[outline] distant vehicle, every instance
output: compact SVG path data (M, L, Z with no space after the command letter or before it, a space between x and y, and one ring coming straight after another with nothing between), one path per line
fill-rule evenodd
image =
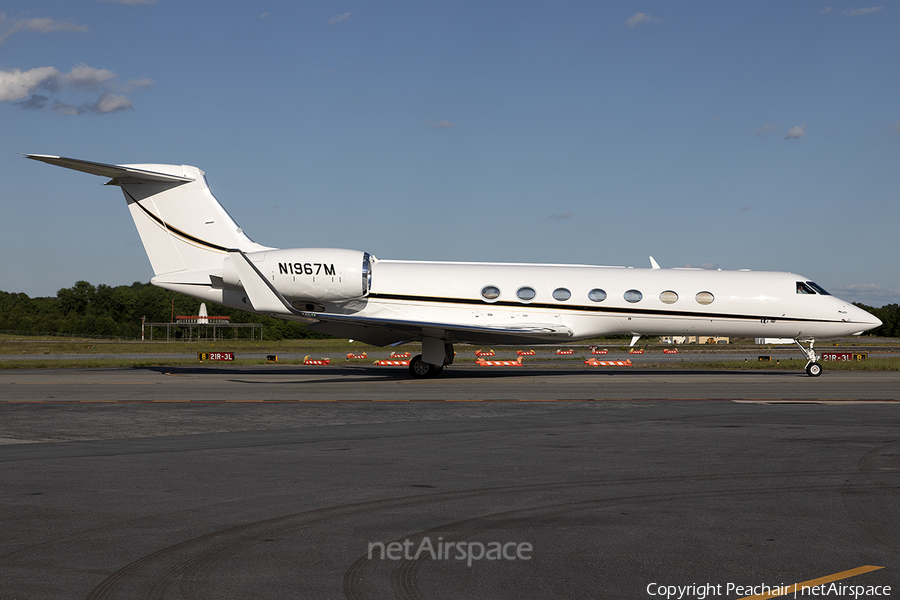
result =
M651 336L664 335L790 337L807 358L806 373L816 377L823 371L813 344L817 339L859 334L882 324L876 317L832 295L807 278L792 273L660 268L652 256L650 269L580 265L480 263L379 260L365 251L329 248L276 249L255 243L238 226L210 192L204 172L194 166L151 164L114 165L48 155L25 155L29 159L105 177L122 190L155 274L150 283L207 301L309 324L311 330L381 346L409 341L422 341L422 354L411 358L409 369L415 378L434 377L454 361L453 344L556 344L607 335Z

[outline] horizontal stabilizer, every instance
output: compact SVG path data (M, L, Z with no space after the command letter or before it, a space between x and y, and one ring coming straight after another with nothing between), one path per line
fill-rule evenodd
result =
M25 154L26 158L66 168L91 174L111 178L111 183L118 185L120 181L128 183L146 182L163 183L185 183L193 181L193 179L185 177L145 170L122 165L114 165L82 160L49 155Z

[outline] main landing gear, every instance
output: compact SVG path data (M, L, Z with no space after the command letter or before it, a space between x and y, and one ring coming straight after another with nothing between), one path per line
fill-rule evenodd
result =
M807 375L813 377L817 377L821 374L823 370L822 366L819 362L820 357L816 353L813 348L814 344L814 339L809 339L809 349L805 348L799 340L795 339L795 342L808 360L807 364L805 368Z
M443 368L427 363L422 360L422 355L416 355L409 361L409 368L410 372L414 378L420 379L437 377L442 372Z

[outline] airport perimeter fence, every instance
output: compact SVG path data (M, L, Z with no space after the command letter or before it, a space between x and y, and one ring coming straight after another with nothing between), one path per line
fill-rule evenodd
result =
M0 330L0 335L8 335L14 337L49 337L73 339L88 339L111 340L136 340L140 338L130 336L104 335L96 334L88 334L73 332L50 332L26 330Z
M251 341L263 341L263 325L252 323L211 323L207 324L187 323L145 323L144 341L183 341L187 342L205 340L225 340L226 333L230 339L247 339ZM62 339L81 339L104 340L139 341L143 339L139 336L130 336L91 334L72 332L54 332L23 330L0 330L0 335L7 335L11 337L48 337Z

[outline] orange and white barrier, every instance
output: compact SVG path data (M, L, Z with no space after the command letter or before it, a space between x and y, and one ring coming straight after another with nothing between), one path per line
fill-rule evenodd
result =
M533 350L518 350L517 353L518 356L533 356L537 353Z
M592 354L597 355L603 355L608 354L609 351L606 349L599 349L595 348L593 349L592 350Z
M643 354L645 350L641 349L631 349L629 352L629 354Z
M315 359L311 359L308 355L304 358L303 365L330 365L330 358Z
M664 353L669 354L677 354L679 350L675 349L669 349L667 348L663 350Z
M373 363L377 366L409 366L409 360L378 360Z
M586 365L593 366L634 366L630 360L620 361L602 361L592 358L584 361Z
M494 356L495 352L491 349L487 350L479 350L475 351L476 356L480 357L489 356Z
M559 349L556 351L556 355L571 355L575 354L573 349L561 350L563 349Z
M350 353L349 352L346 356L347 359L366 359L368 358L366 352L358 354Z
M522 357L520 357L514 361L488 361L482 358L476 360L475 364L482 366L524 366L522 362Z
M390 359L394 360L407 359L411 358L411 353L409 352L404 352L400 353L394 352L390 355Z

